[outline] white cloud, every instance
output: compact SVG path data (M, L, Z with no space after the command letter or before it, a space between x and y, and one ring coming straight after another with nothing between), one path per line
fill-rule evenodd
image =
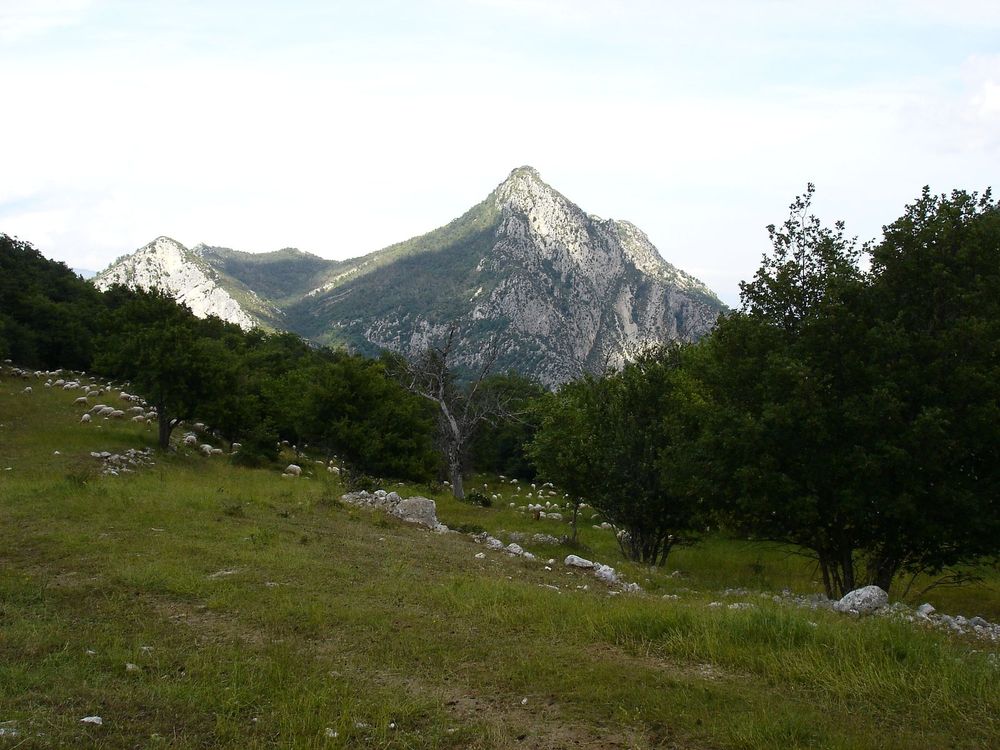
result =
M44 34L54 29L70 27L81 23L87 12L94 4L92 0L6 0L0 3L0 42L8 42L19 41Z

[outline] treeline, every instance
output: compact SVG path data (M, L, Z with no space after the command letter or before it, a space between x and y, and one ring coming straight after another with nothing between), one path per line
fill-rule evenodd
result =
M741 285L742 309L721 318L713 332L696 345L651 352L619 372L569 383L543 403L541 427L529 449L542 473L600 509L619 529L624 552L634 560L662 564L673 544L716 522L754 538L796 544L814 554L831 597L869 583L887 590L900 572L931 572L1000 553L1000 206L987 194L923 195L885 230L879 245L861 247L846 237L841 223L829 229L808 213L813 188L795 202L783 227L769 227L773 248L752 281Z

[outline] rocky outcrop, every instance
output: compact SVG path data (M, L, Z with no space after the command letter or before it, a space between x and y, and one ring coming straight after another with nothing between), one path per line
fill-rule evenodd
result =
M170 238L161 236L134 253L118 260L92 280L98 289L105 290L116 284L146 290L159 289L188 307L199 317L215 316L249 330L257 323L221 284L216 273L198 254Z

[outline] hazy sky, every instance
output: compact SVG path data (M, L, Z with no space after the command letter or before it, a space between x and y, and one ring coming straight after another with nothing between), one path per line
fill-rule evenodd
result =
M0 0L0 227L74 267L97 269L164 233L189 246L202 242L258 252L293 246L335 259L362 254L442 225L479 201L516 166L530 163L549 183L592 214L630 220L646 231L666 259L703 279L730 305L738 301L738 281L751 277L768 245L764 225L784 220L789 202L811 181L817 184L816 212L829 221L843 218L850 233L871 239L929 184L936 193L959 187L978 191L995 182L1000 161L1000 1L683 2L634 0L372 0L344 2Z

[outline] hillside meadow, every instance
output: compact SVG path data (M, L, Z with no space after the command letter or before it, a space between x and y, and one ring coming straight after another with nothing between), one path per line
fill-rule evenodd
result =
M716 536L672 553L665 570L650 570L625 563L612 536L584 511L580 547L523 545L540 559L529 561L486 550L467 534L438 534L343 504L341 480L308 460L302 478L282 478L281 467L247 469L191 451L152 452L151 465L121 476L106 476L91 451L153 450L156 427L102 419L80 425L79 394L3 377L0 389L0 748L86 747L523 748L983 748L1000 746L998 644L885 618L857 618L773 601L774 592L814 593L822 590L809 561L792 550ZM509 508L511 486L481 475L468 486L504 496L489 509L458 503L437 487L387 484L384 488L435 498L442 523L469 531L567 534L566 522L534 520ZM996 571L977 584L933 590L922 597L944 612L1000 620ZM620 594L587 573L561 564L569 552L610 564L644 592ZM79 720L100 715L100 726Z

